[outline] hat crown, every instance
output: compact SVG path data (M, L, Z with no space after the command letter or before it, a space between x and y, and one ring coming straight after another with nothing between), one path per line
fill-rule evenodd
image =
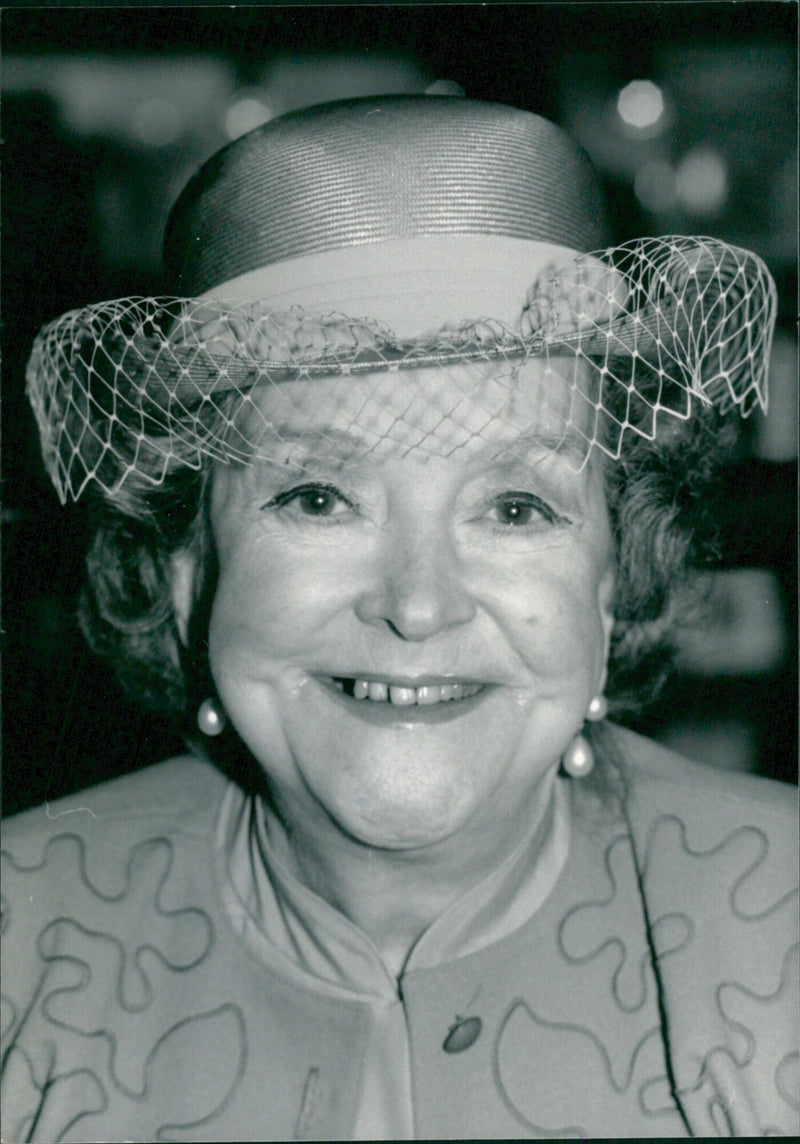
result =
M164 251L166 267L182 294L199 294L249 271L305 255L371 243L436 234L494 235L556 244L587 252L607 242L601 188L588 159L558 127L537 115L503 105L437 96L395 96L352 100L316 106L274 120L234 141L215 155L195 175L177 201L168 222Z

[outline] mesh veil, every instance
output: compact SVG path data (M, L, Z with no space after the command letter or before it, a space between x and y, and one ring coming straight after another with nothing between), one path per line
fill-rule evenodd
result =
M261 302L235 303L197 298L125 298L72 311L41 329L27 369L27 391L37 420L45 464L63 503L93 484L112 496L134 475L155 487L179 466L199 469L207 458L223 462L271 461L281 440L308 426L316 431L317 450L336 452L353 434L360 454L420 450L446 457L476 441L506 451L517 438L544 424L543 442L555 449L569 437L578 468L595 448L616 460L633 434L650 438L691 417L695 401L747 416L757 405L766 410L766 375L776 308L775 284L758 256L713 239L673 237L638 241L586 255L539 273L514 326L484 316L407 341L369 317L290 310L275 312ZM532 358L549 368L556 360L568 394L549 405L544 386L536 416L524 394ZM450 384L431 384L431 370L443 371Z

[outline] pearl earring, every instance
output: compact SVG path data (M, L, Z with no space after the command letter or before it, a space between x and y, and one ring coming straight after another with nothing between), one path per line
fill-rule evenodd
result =
M565 773L574 778L582 778L588 776L594 768L595 758L591 745L583 734L577 734L565 750L562 759L562 766ZM601 694L593 698L588 706L586 720L593 722L599 721L606 717L608 706L606 698Z
M603 695L598 695L593 698L589 705L586 718L590 721L599 721L605 718L608 712L608 703L606 699Z
M200 705L197 716L197 724L202 733L210 737L218 736L225 728L227 720L220 704L212 698L207 698Z
M582 778L588 776L593 770L595 763L594 753L587 739L581 734L577 734L565 750L562 759L562 767L566 774L573 778Z

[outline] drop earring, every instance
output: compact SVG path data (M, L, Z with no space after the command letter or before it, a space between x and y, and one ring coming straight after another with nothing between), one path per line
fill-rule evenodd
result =
M566 749L562 757L562 767L565 773L574 778L583 778L589 775L594 768L595 758L593 750L589 742L583 734L579 733L573 739ZM594 722L602 720L606 716L608 709L608 702L602 694L593 698L588 707L586 717L587 721Z
M562 757L562 768L567 775L573 778L583 778L589 775L594 768L595 762L594 752L587 739L580 733L575 736L566 749Z
M197 715L197 724L202 733L210 737L218 736L225 728L227 720L220 704L214 698L207 698L200 705Z

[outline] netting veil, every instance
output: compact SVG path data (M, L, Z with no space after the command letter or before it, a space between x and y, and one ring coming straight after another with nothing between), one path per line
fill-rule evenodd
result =
M201 467L207 458L223 462L271 461L282 441L313 428L317 450L355 448L360 454L420 450L446 457L476 441L501 451L542 426L542 443L557 449L569 438L575 466L583 465L593 449L619 459L631 434L651 438L704 402L747 416L757 405L766 410L766 376L776 308L775 285L759 257L714 239L672 237L642 240L585 255L537 273L517 322L509 325L484 315L408 340L368 316L310 312L296 307L278 313L259 301L230 303L200 298L126 298L74 310L41 329L27 369L27 389L38 424L46 467L62 501L78 497L91 482L112 495L134 474L157 487L178 466ZM534 359L540 361L538 396L542 416L534 416L526 392ZM554 368L562 380L558 401L548 403L547 370Z

